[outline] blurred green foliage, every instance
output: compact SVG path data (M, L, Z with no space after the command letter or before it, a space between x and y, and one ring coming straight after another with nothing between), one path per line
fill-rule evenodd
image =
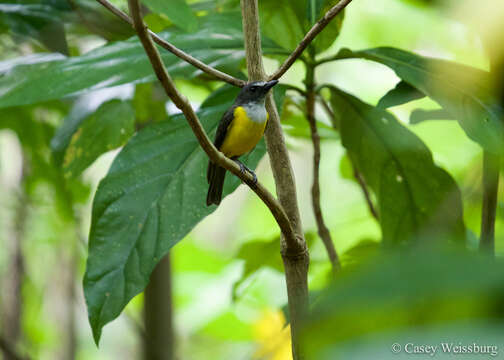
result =
M173 265L174 317L178 357L185 359L288 359L289 347L283 267L279 253L279 231L268 209L230 174L226 181L226 199L218 209L204 207L206 158L182 116L164 94L132 29L92 0L47 1L15 0L0 2L0 185L4 191L0 203L0 337L5 334L4 313L10 304L3 287L12 279L13 254L22 256L21 335L14 346L19 353L38 359L66 359L72 351L77 359L141 358L143 298L141 294L157 261L169 250ZM502 346L503 264L476 254L481 214L481 148L500 153L504 147L503 110L489 84L488 62L477 34L452 19L444 1L398 0L356 0L317 37L307 53L283 78L274 93L296 174L301 215L310 250L311 316L303 338L313 359L406 358L407 354L392 355L391 344L447 342ZM176 1L175 5L153 0L145 2L145 21L165 39L204 62L240 78L246 78L239 0ZM272 72L335 0L259 0L263 48L267 70ZM303 85L305 63L322 60L315 73L318 86L317 124L322 141L321 200L324 215L342 262L342 270L334 279L313 219L310 194L312 156ZM166 68L195 107L211 137L224 109L231 104L239 89L220 83L159 47ZM246 161L257 170L260 181L275 192L263 141ZM504 249L504 203L499 196L496 226L498 256ZM370 190L370 201L378 208L378 220L372 217L353 170L359 171ZM95 348L87 321L89 315L96 342L104 325L121 314L104 331L100 349ZM457 242L457 247L424 246L444 243ZM112 2L125 11L127 2Z

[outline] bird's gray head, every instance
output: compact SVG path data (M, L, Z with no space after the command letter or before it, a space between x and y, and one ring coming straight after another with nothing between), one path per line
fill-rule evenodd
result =
M258 103L264 102L266 95L270 89L278 83L278 80L272 80L267 82L261 81L252 82L245 85L241 90L236 99L235 104Z

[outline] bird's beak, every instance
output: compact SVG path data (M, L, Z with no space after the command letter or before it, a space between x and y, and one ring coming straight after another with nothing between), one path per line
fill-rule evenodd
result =
M278 82L278 80L272 80L268 82L264 85L265 92L266 91L267 91L277 84Z

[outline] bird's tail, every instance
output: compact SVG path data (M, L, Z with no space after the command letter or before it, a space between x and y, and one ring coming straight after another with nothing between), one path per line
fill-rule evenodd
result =
M226 171L225 169L209 161L207 172L207 178L209 185L206 202L207 206L214 204L219 205L221 201L222 197L223 188Z

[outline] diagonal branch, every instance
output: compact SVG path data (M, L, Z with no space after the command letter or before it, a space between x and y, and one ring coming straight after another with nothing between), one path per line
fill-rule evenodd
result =
M201 146L212 162L226 169L238 177L250 187L261 199L269 209L277 222L283 234L292 239L296 238L293 228L284 210L280 204L268 191L264 186L258 183L254 186L252 176L248 173L241 173L240 168L235 162L229 159L216 149L208 137L197 116L193 109L187 100L177 89L163 64L158 51L153 42L150 34L142 19L140 9L140 5L138 0L129 0L128 2L133 21L133 25L148 56L154 70L166 93L177 107L182 111L187 121L191 127Z
M288 70L307 47L322 30L330 23L332 19L340 13L352 0L342 0L334 6L309 30L305 36L301 41L296 48L280 67L268 78L269 80L278 79Z
M146 28L146 31L156 43L172 53L176 56L208 74L218 79L238 87L243 87L247 82L220 71L204 63L179 49L172 44L166 41L153 32ZM133 21L128 15L116 7L107 0L95 0L97 1L115 15L131 25L134 26Z

